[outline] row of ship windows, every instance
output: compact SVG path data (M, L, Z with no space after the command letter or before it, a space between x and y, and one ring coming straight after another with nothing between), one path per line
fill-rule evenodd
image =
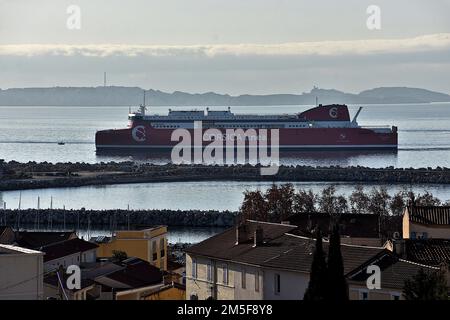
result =
M283 126L277 125L218 125L213 127L214 128L283 128ZM154 125L155 128L162 128L167 129L180 128L180 126L178 125ZM289 128L303 128L308 127L305 125L288 125Z

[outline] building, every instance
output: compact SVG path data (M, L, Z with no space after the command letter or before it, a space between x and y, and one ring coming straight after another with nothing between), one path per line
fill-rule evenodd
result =
M59 277L55 271L49 274L44 277L44 295L46 299L69 300L87 300L91 297L90 292L95 289L95 285L94 281L85 278L81 279L80 285L80 289L71 289L67 288L67 280L68 276L63 268L59 269Z
M158 226L151 228L146 228L141 230L127 231L116 231L115 236L111 237L105 237L103 236L90 239L90 241L98 245L97 256L100 257L112 257L114 251L123 251L130 257L136 257L149 262L153 265L162 270L167 270L167 226Z
M298 227L290 225L270 223L247 220L244 224L232 228L191 247L186 250L186 299L198 299L241 300L246 299L265 300L302 300L309 282L309 276L315 243L314 239L291 234ZM350 272L370 259L388 251L381 247L362 246L342 244L341 249L344 261L345 274ZM328 249L328 243L324 241L324 250Z
M95 277L93 280L99 285L100 285L103 292L111 291L112 295L112 299L119 300L141 300L143 295L146 295L148 291L152 289L156 286L163 286L163 274L161 270L151 264L147 261L137 258L130 258L121 262L120 265L122 268L110 273Z
M53 232L31 231L15 231L15 237L14 242L23 247L32 249L36 249L65 241L78 238L74 231L68 232Z
M186 296L186 289L184 285L174 282L168 284L162 285L142 295L141 299L144 300L185 300Z
M403 216L403 239L427 239L431 238L442 239L450 239L450 206L409 206L405 208Z
M98 246L96 244L77 238L68 240L47 245L40 248L41 251L45 253L44 260L44 268L46 272L57 270L62 266L64 269L70 265L79 265L82 263L91 262L95 262L97 257L96 255Z
M15 238L15 234L12 228L8 226L0 226L0 244L14 244Z
M53 272L47 275L44 280L46 298L66 300L139 300L165 285L163 281L163 272L148 262L137 258L130 258L120 262L101 261L84 263L80 263L81 275L81 288L76 290L71 290L67 288L66 283L67 276L64 271L64 268L60 268L58 277L57 273ZM58 278L63 279L61 282Z
M444 239L399 239L393 241L393 252L399 257L416 263L434 266L440 266L444 264L450 265L450 240Z
M349 287L349 296L351 300L404 300L403 289L406 280L410 279L418 273L420 269L430 272L438 272L441 268L421 264L399 258L391 253L386 253L381 256L370 260L365 264L349 273L347 276ZM381 275L381 288L369 290L366 283L368 278L373 272L367 273L367 266L374 264L380 267Z
M306 237L314 237L315 231L319 228L325 233L329 230L333 223L337 223L339 226L341 238L341 243L372 246L382 246L385 241L381 234L380 225L380 216L373 214L354 214L348 213L331 215L327 213L303 213L293 215L286 220L289 224L297 226L297 229L292 233Z
M0 244L0 266L1 270L0 283L0 300L42 300L44 296L43 283L43 276L44 272L43 261L43 252L23 248L16 246Z

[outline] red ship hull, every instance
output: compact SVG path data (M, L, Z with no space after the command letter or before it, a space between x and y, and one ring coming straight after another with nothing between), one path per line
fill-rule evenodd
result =
M398 143L398 138L397 131L387 132L376 132L367 128L299 128L293 129L287 128L279 129L279 146L280 150L296 150L329 149L337 150L356 149L386 149L393 150L397 149ZM98 131L96 134L96 146L97 150L119 150L172 149L179 141L171 141L171 136L174 129L155 129L147 125L142 125L145 129L145 140L137 141L133 137L133 128ZM268 130L269 142L270 144L270 130ZM207 145L211 142L205 141L203 145ZM225 129L220 131L225 135ZM193 130L188 130L193 136Z

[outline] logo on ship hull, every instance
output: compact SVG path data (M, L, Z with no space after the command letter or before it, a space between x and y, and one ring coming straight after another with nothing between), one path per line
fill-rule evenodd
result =
M142 126L136 126L132 131L132 138L137 142L142 142L146 141L146 134L145 127L141 125Z
M338 116L338 109L336 107L332 107L331 109L330 107L329 114L331 118L337 118Z

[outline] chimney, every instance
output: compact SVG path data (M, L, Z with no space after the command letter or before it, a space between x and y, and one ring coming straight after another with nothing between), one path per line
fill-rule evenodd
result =
M254 243L253 247L259 246L259 245L263 244L263 230L262 228L258 226L255 230L254 233Z
M236 241L235 245L241 244L249 239L248 231L248 227L247 224L243 223L236 225Z
M398 257L403 258L405 255L405 241L402 239L394 239L393 242L393 251Z

